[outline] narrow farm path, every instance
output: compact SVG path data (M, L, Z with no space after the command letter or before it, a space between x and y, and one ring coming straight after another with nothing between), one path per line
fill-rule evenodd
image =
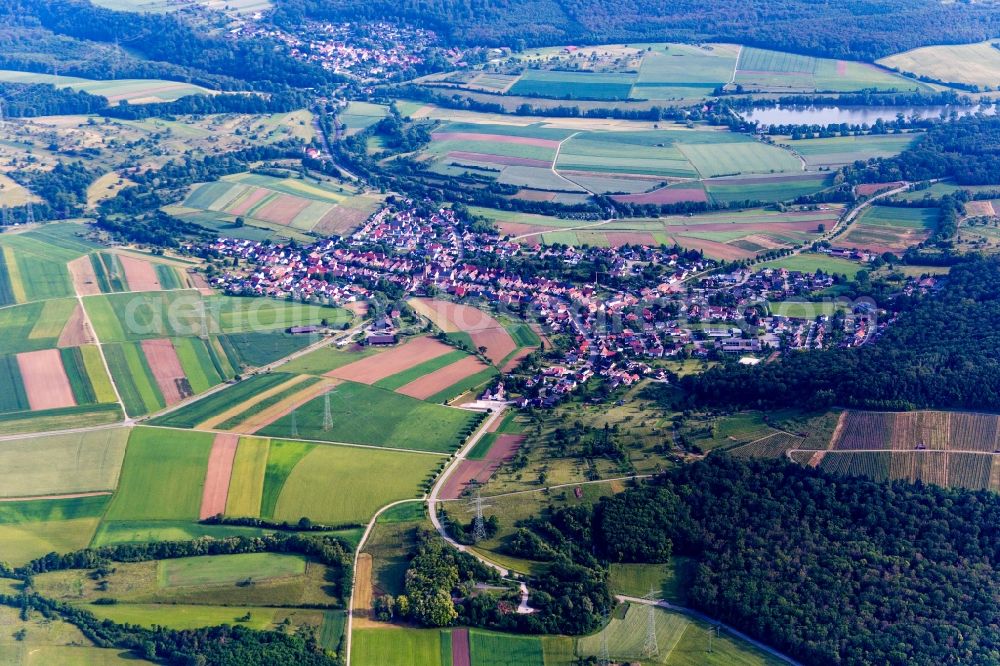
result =
M559 172L557 166L558 161L563 145L567 142L582 133L578 131L560 141L556 149L550 169L555 176L577 188L581 188L589 194L594 196L595 192L576 182L566 177Z
M740 60L742 56L743 49L744 49L743 45L740 45L738 50L731 77L728 83L729 85L733 85L735 81L739 67Z

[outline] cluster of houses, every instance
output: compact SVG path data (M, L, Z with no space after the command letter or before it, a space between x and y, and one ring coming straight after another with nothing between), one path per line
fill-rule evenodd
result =
M666 378L659 360L671 358L765 355L781 349L815 349L832 345L862 345L877 333L874 308L864 304L848 304L832 309L806 301L791 303L787 299L814 294L833 285L833 277L769 267L755 272L743 269L684 284L693 275L711 267L711 262L657 247L583 248L522 245L462 223L451 209L426 210L406 200L385 206L352 235L322 240L307 248L236 239L218 239L207 246L215 255L241 259L240 267L215 277L212 284L230 294L267 296L338 305L369 299L375 289L395 285L403 295L447 294L456 299L475 300L537 320L548 335L564 337L562 357L522 381L529 399L543 405L560 398L594 376L601 377L612 387L632 384L645 377ZM546 270L520 271L528 260L535 266L572 266L599 259L609 284L623 284L610 278L629 278L630 289L569 280ZM396 342L390 315L381 327L377 317L366 334L376 345ZM784 302L778 313L768 309L773 301Z
M382 78L395 73L408 71L424 63L430 50L437 47L438 39L433 32L418 28L397 26L385 22L357 23L308 22L292 33L264 22L246 21L231 30L232 36L238 39L262 38L282 44L292 57L316 64L332 72L353 76L363 80ZM458 58L462 54L445 52L445 57Z

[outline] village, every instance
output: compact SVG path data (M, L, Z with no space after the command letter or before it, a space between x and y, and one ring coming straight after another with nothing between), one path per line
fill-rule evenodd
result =
M411 296L439 296L486 305L493 310L536 322L555 344L535 374L518 379L523 404L551 405L592 377L601 377L612 389L648 378L668 380L665 360L696 359L715 361L728 356L750 365L774 359L782 350L811 350L864 345L877 337L889 322L879 322L875 303L808 299L833 287L835 276L767 267L706 275L716 262L660 248L626 246L618 248L581 248L519 244L460 220L452 209L425 210L408 200L393 201L349 237L333 237L306 247L236 239L220 239L200 248L216 256L235 260L239 267L216 276L211 283L229 294L268 297L340 306L371 300L377 290L400 302ZM376 314L359 341L375 345L395 343L394 325L401 306ZM600 264L599 280L582 281L559 270L538 270L539 266L575 267ZM906 287L926 289L934 286L923 281Z

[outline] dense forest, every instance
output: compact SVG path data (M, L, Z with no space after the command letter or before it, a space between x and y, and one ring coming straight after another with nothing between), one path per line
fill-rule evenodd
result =
M337 20L402 20L431 28L451 42L466 45L511 46L520 47L572 43L602 43L656 40L689 42L726 41L827 56L870 60L931 43L981 41L1000 34L1000 15L990 4L965 2L943 4L935 0L830 0L821 4L810 0L709 0L501 0L490 2L471 0L373 0L365 3L354 0L279 0L276 21L296 24L306 17Z
M729 363L680 380L688 400L695 404L735 407L781 407L785 406L826 407L832 405L890 409L905 409L931 407L1000 410L1000 330L994 324L1000 320L1000 258L975 259L954 266L942 289L923 298L900 297L881 305L899 313L897 318L874 343L857 348L785 353L780 362L750 366Z
M844 169L846 180L853 183L891 182L901 180L915 182L941 178L953 178L959 185L979 185L1000 184L1000 117L979 115L933 125L921 140L896 157L873 160L866 163L857 163Z
M688 603L710 616L730 624L810 665L891 664L917 666L996 664L1000 658L1000 533L994 528L1000 520L1000 496L986 492L959 491L899 482L891 484L831 476L814 469L777 461L742 461L718 454L698 463L677 467L653 483L605 498L594 508L578 507L559 509L531 522L531 530L550 544L572 541L581 550L593 549L604 561L664 563L671 554L693 557L698 561L688 592Z
M47 29L56 35L108 44L119 42L152 61L161 61L181 67L246 81L263 90L281 89L287 86L308 87L339 81L339 77L320 68L294 59L277 51L273 45L264 40L228 40L194 28L172 14L120 12L94 6L85 0L48 0L42 3L31 0L7 0L0 8L0 26Z

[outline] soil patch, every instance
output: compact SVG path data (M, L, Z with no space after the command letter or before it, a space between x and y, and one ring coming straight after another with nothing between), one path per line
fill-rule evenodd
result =
M205 519L225 512L226 503L232 470L239 439L237 435L218 434L214 440L207 467L200 513L200 519Z
M66 375L58 348L17 354L17 361L31 410L44 410L75 406L76 403L71 385Z

